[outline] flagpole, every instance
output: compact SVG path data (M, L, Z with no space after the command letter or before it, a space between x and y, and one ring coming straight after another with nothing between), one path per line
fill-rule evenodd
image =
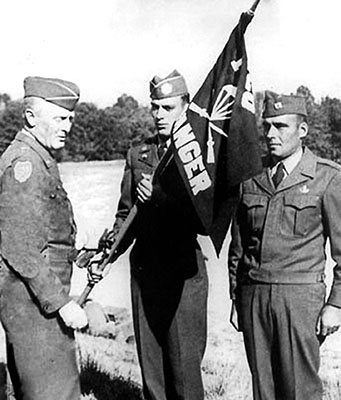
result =
M253 14L255 11L261 0L255 0L252 6L249 10L249 12Z

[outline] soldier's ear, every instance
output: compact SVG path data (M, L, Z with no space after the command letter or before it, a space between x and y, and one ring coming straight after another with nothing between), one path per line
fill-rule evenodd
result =
M307 122L303 121L299 124L299 128L300 138L304 138L308 133L309 129Z
M35 113L33 109L31 108L26 108L24 112L24 115L25 121L28 127L31 128L35 127L36 123L35 119L36 119Z

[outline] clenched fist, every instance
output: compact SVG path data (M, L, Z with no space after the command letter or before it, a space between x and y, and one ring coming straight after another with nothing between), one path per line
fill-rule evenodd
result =
M150 201L152 194L153 190L152 179L152 175L148 174L142 173L142 180L138 183L137 190L137 197L140 202L143 203Z

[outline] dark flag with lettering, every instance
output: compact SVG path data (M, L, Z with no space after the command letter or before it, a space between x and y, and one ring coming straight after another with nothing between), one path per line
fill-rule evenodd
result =
M174 157L198 215L213 243L218 255L230 224L238 194L240 183L261 171L261 159L259 154L253 94L247 67L247 57L244 36L245 30L252 18L252 13L243 13L238 24L233 31L226 45L213 68L191 102L186 114L176 122L173 129L172 142Z

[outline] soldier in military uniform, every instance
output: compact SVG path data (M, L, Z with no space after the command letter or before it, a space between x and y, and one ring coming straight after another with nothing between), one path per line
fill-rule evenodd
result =
M175 71L163 79L155 76L150 84L152 114L157 130L157 134L129 150L121 188L121 195L114 225L114 238L134 204L138 200L138 213L125 248L135 239L135 243L130 254L133 318L139 361L142 373L144 395L146 400L204 399L204 394L201 373L201 365L206 343L206 314L208 286L206 270L202 253L196 239L197 233L203 230L198 220L171 154L171 149L167 148L173 123L187 108L189 97L184 78ZM166 166L159 176L152 179L152 175L162 156L167 158Z
M37 77L27 77L24 82L25 95L24 102L24 127L17 135L0 159L1 190L0 195L0 230L1 234L0 249L1 254L0 273L0 318L6 332L8 355L8 364L17 399L46 400L78 400L80 396L79 377L76 358L73 328L81 328L87 325L87 318L82 308L70 298L69 294L76 229L70 202L61 182L56 162L49 151L63 148L74 118L74 108L79 98L79 88L74 84L67 81Z
M246 351L253 381L253 395L255 400L322 400L322 387L318 372L320 362L319 349L321 340L339 328L341 321L341 224L340 216L341 204L341 169L339 165L316 156L307 148L302 146L302 140L308 132L307 116L304 98L296 96L278 95L272 92L266 92L263 117L264 117L265 135L270 157L266 160L264 171L259 175L243 183L241 189L241 199L234 222L229 255L230 290L233 301L231 322L243 332ZM326 302L326 291L324 279L326 239L330 240L332 257L335 261L333 288Z

